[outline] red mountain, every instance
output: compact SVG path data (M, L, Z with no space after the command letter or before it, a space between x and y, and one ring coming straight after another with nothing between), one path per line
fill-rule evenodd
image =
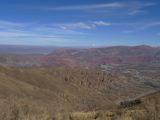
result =
M80 49L58 49L52 53L47 55L48 56L44 56L43 60L45 65L52 66L62 65L71 66L98 66L104 64L133 64L152 63L160 63L160 48L158 47L152 47L143 45L141 46L136 46L132 47L124 46L118 46L112 47L98 48Z
M112 47L94 48L82 48L84 49L76 48L60 48L55 50L51 53L46 55L44 54L37 54L39 55L34 54L30 55L18 54L19 55L11 54L13 55L5 54L1 54L0 57L0 64L18 65L27 66L33 66L31 65L40 66L47 66L51 67L58 66L67 66L74 67L78 66L89 67L94 67L99 66L105 64L138 64L147 63L145 64L154 63L160 63L160 47L152 47L144 45L140 46L135 46L131 47L127 46L116 46Z

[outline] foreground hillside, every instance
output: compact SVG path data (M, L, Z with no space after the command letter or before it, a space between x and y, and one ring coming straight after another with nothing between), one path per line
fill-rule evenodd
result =
M13 98L15 99L12 98L7 101L5 101L1 102L1 107L3 107L3 111L1 108L1 114L0 118L3 120L159 120L160 116L160 93L159 91L151 94L146 95L142 97L138 98L141 102L141 104L135 105L130 107L124 108L118 105L115 107L108 109L97 110L87 111L81 111L77 112L73 111L64 111L52 112L44 107L40 107L41 105L32 106L31 104L28 104L28 101L20 100Z
M159 83L160 75L159 66L152 66L148 65L134 66L121 65L117 66L102 66L102 69L95 69L73 68L32 68L14 67L0 66L0 119L5 120L51 120L55 119L64 120L68 119L73 120L82 120L97 119L101 120L106 119L119 119L123 117L127 120L132 120L131 116L137 117L140 116L144 117L143 119L139 118L135 119L143 120L148 120L148 118L145 118L146 114L152 117L156 115L156 120L158 120L157 117L159 109L159 92L155 94L148 95L151 92L158 91L160 87L160 81ZM138 98L140 97L142 100L142 104L126 108L121 107L119 103L126 100ZM147 95L147 99L145 96Z

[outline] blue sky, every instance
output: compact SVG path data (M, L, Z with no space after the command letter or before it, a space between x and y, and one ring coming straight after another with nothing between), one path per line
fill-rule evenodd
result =
M156 46L160 46L160 4L159 0L0 0L0 44L11 44L34 45L73 46L102 46L125 45L137 45L144 44Z

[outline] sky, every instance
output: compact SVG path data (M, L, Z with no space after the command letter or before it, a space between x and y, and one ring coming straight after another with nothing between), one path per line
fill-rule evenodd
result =
M160 0L0 0L0 44L21 45L27 45L50 46L91 46L93 47L100 46L131 45L140 45L144 44L154 46L160 46Z

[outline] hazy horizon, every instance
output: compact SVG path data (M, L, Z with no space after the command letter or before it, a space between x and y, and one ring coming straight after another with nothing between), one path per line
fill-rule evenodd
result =
M118 46L127 47L132 47L141 46L156 47L160 47L160 45L156 45L142 44L128 45L123 44L111 45L96 46L89 45L91 46L87 45L89 46L82 45L78 46L74 45L76 46L72 45L74 46L69 46L65 45L67 46L53 45L32 45L18 44L0 44L0 48L2 46L12 46L10 47L14 46L12 47L16 46L21 47L23 46L28 47L50 47L65 48L96 48L111 47L120 47Z

